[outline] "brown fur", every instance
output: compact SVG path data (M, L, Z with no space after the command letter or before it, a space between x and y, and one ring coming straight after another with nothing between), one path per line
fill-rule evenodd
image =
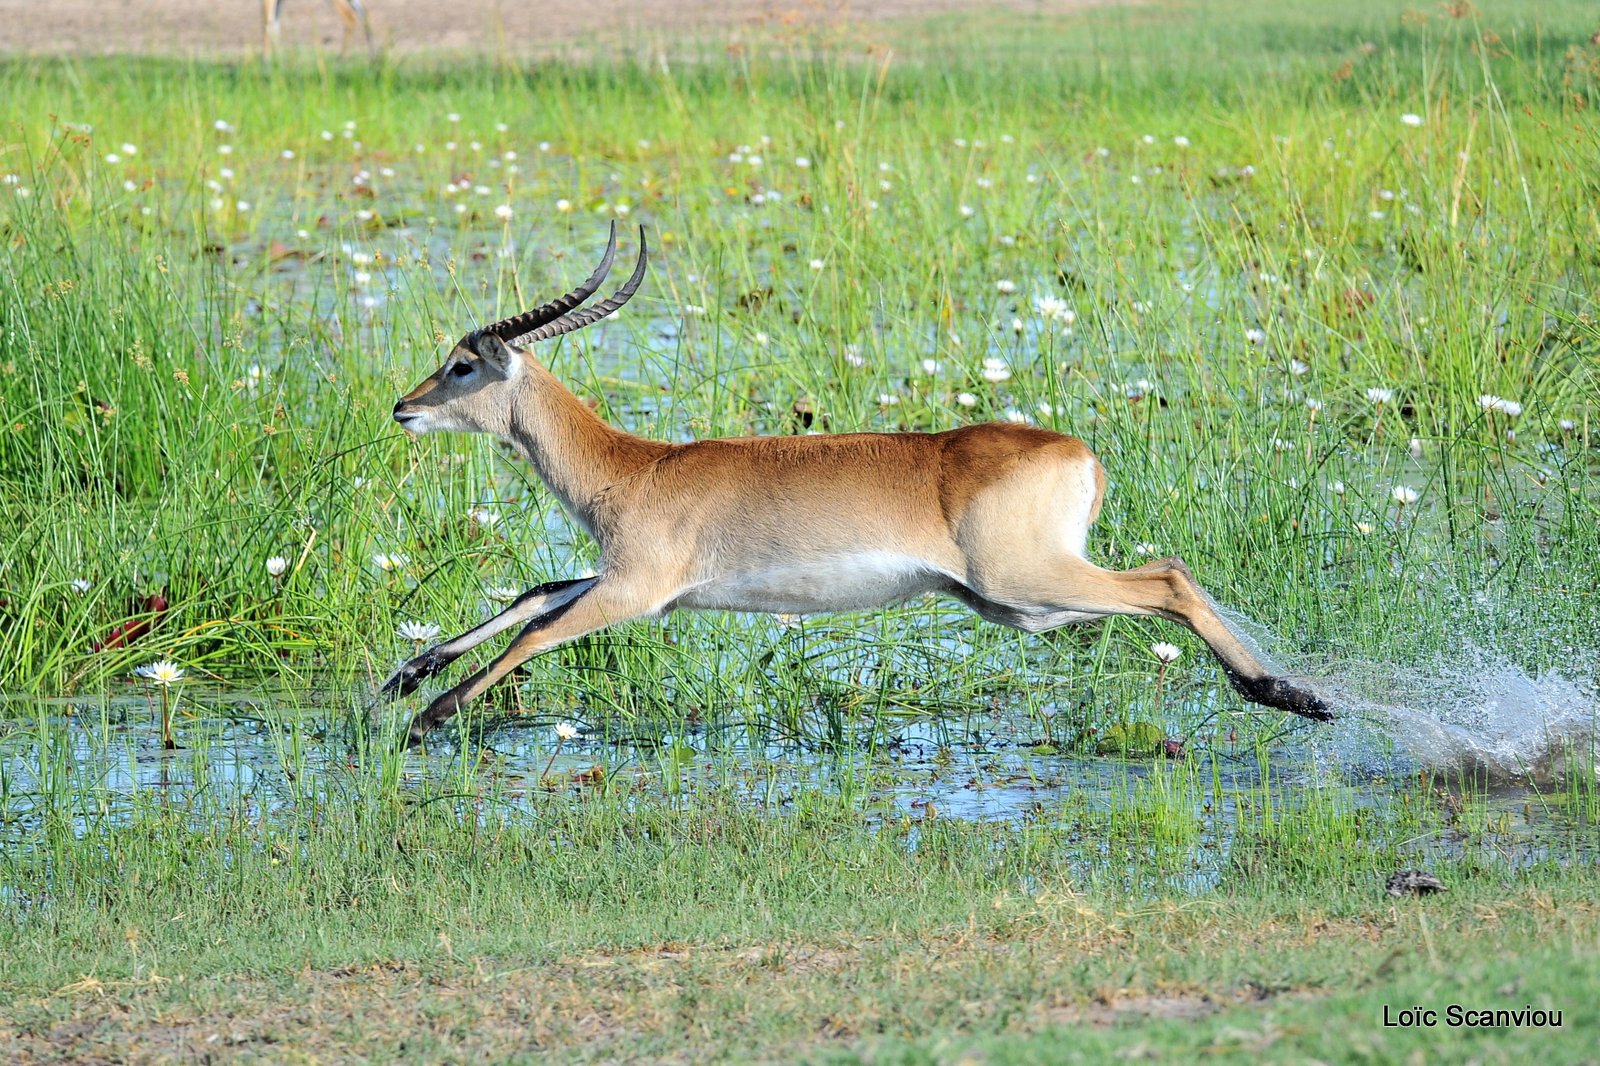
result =
M519 622L526 626L501 656L431 703L412 723L413 742L534 654L617 621L683 607L767 611L849 609L934 591L955 596L989 619L1031 631L1113 614L1156 615L1182 623L1208 643L1245 697L1315 717L1326 716L1321 699L1293 682L1275 677L1219 617L1180 559L1169 557L1123 573L1102 569L1086 559L1082 542L1102 506L1106 474L1085 444L1075 438L1024 425L982 424L936 433L879 433L718 439L675 444L641 439L606 424L530 355L474 334L396 405L394 417L420 432L437 429L492 433L516 447L602 548L599 576L534 589L497 618L416 657L387 681L385 691L403 694L483 640Z

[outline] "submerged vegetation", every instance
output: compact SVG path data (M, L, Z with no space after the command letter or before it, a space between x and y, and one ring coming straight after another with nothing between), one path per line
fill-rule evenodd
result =
M310 974L409 987L440 1020L411 1047L506 1054L532 1026L540 1047L614 1058L623 1039L640 1054L704 1056L681 1036L709 1025L713 1054L816 1054L817 1041L906 1062L955 1056L966 1044L891 1042L930 1031L977 1043L995 1061L1053 1060L1136 1042L1121 1029L1063 1048L1048 1026L1267 1002L1269 1014L1210 1025L1150 1023L1150 1046L1309 1056L1306 1018L1344 1015L1349 1058L1448 1045L1374 1033L1374 971L1402 995L1562 1008L1593 1031L1596 824L1593 736L1600 673L1600 46L1581 3L1400 12L1361 2L1313 18L1292 4L1147 6L873 28L868 48L823 29L760 31L726 47L658 41L639 54L503 61L0 60L0 1032L37 1055L86 1002L127 1004L183 1020L179 1042L248 1011L214 978L253 974L250 996L310 1002L327 993ZM1112 483L1089 553L1125 568L1182 554L1209 591L1277 637L1268 650L1323 682L1354 718L1334 730L1245 709L1200 644L1171 625L1123 619L1031 637L930 600L854 617L680 616L633 624L544 655L451 726L429 757L395 746L404 711L371 713L371 684L440 633L470 626L528 586L593 566L592 550L527 469L487 439L406 437L387 418L394 400L472 327L564 291L587 272L613 218L648 225L658 255L648 285L620 315L538 355L607 419L663 439L1029 422L1079 435L1102 456ZM528 1018L444 990L501 987L588 1014ZM1396 903L1384 877L1426 863L1450 894ZM1544 1036L1509 1031L1458 1046L1511 1059ZM396 1055L383 1036L327 1035L328 1048ZM1547 711L1574 728L1539 748ZM161 1053L119 1021L130 1054Z

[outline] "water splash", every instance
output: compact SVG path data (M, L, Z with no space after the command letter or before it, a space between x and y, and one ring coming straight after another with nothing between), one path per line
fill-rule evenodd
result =
M1428 770L1471 776L1490 784L1560 784L1570 773L1600 773L1600 696L1593 681L1552 672L1536 675L1480 649L1471 649L1457 663L1426 668L1372 663L1343 663L1334 675L1319 678L1314 687L1328 695L1341 716L1340 734L1352 750L1369 744L1375 729Z
M1600 780L1600 690L1594 681L1554 672L1533 675L1503 657L1471 645L1456 662L1425 667L1366 662L1344 662L1311 678L1311 687L1328 700L1339 717L1330 738L1346 763L1381 765L1384 760L1372 758L1374 730L1427 770L1470 776L1490 784L1560 784L1572 773L1588 773ZM1269 649L1280 641L1268 630L1240 612L1218 606L1218 612L1237 638L1274 673L1289 673Z

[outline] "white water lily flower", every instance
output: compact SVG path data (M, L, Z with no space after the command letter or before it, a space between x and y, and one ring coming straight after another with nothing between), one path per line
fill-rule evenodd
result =
M372 557L372 562L380 571L391 572L403 568L408 561L405 556L397 553L392 554L386 553L375 553Z
M1153 543L1143 542L1136 545L1134 549L1135 554L1142 556L1153 556L1159 554L1160 550L1159 546Z
M1051 294L1034 297L1034 307L1037 314L1044 318L1058 322L1066 326L1072 325L1076 319L1076 312L1062 299Z
M1391 496L1398 505L1405 506L1416 503L1419 498L1418 491L1410 487L1402 485L1396 485L1391 492Z
M169 660L161 660L137 668L133 671L136 675L162 687L168 686L182 679L186 671Z
M558 739L563 742L573 740L578 736L579 732L578 728L573 724L569 722L560 722L553 728Z
M1391 402L1394 394L1392 389L1380 387L1371 387L1366 390L1366 396L1368 400L1376 404L1385 404Z
M955 398L957 404L964 407L970 408L976 406L977 402L977 396L969 392L959 392Z
M87 593L93 585L88 579L79 577L72 580L70 584L74 591L81 595Z
M441 632L440 627L434 624L409 621L401 624L397 629L398 635L403 639L418 643L422 643L437 637Z
M1400 116L1401 121L1405 126L1415 127L1419 127L1424 124L1424 120L1421 115L1414 113L1405 113Z
M1016 292L1017 286L1013 280L1009 279L1001 279L996 282L996 288L999 293L1008 295Z
M502 602L508 602L516 599L522 594L519 588L511 586L491 586L484 590L485 597L493 601Z
M265 562L265 568L271 577L277 578L283 575L286 571L288 567L288 562L286 558L282 556L274 556L269 558Z
M1001 383L1011 378L1011 371L1004 361L994 357L984 358L982 376L991 383Z
M1171 663L1180 658L1182 651L1178 646L1165 642L1155 642L1150 647L1151 652L1161 663Z

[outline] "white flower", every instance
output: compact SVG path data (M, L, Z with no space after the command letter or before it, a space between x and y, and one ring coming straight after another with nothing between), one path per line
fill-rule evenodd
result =
M824 269L825 265L825 261L820 258L812 258L809 263L810 269L817 271Z
M1290 374L1297 376L1305 375L1310 369L1308 364L1298 359L1291 359L1287 368Z
M121 156L116 153L108 153L103 157L106 163L115 165L121 162Z
M921 361L921 366L924 372L931 375L938 374L941 370L941 365L935 360L930 358L926 358Z
M563 742L573 740L578 736L579 732L578 728L573 724L569 722L561 722L554 727L554 731L559 741Z
M1179 147L1189 147L1191 142L1186 136L1178 135L1173 138L1173 143Z
M1011 320L1010 327L1012 332L1017 335L1021 335L1025 330L1025 323L1019 318L1015 317Z
M403 568L408 560L404 555L398 554L375 553L372 557L373 564L379 569L385 572L391 572Z
M880 393L878 396L878 402L880 406L893 406L900 404L900 398L896 395L889 393Z
M571 201L562 197L556 201L555 207L558 212L565 213L571 212L573 208Z
M960 214L964 217L969 218L975 215L975 209L970 206L962 203L958 208Z
M1150 647L1151 652L1161 663L1170 663L1176 661L1182 654L1181 649L1175 645L1165 642L1155 642Z
M1259 346L1265 343L1267 336L1264 330L1256 328L1250 328L1245 331L1245 336L1248 343L1253 346Z
M218 119L214 121L214 130L221 132L233 132L235 128L227 121L223 119Z
M1478 402L1485 411L1498 411L1505 414L1509 417L1518 417L1522 412L1523 408L1521 404L1495 395L1479 395Z
M1383 404L1391 402L1393 398L1393 390L1388 388L1378 387L1371 387L1366 390L1366 396L1368 400L1376 404Z
M753 338L755 343L759 346L765 346L769 344L770 338L767 333L758 331Z
M1321 410L1323 405L1319 399L1307 397L1304 402L1308 410L1312 412L1316 412Z
M1127 383L1124 390L1127 399L1136 401L1141 399L1152 389L1152 383L1146 379L1141 379Z
M811 161L806 157L803 156L795 158L794 163L795 166L802 169L809 168L811 165Z
M415 642L419 644L433 639L441 633L440 627L434 624L409 621L401 624L397 629L397 633L402 639Z
M286 558L282 556L274 556L269 558L265 562L265 568L271 577L277 578L283 575L286 571L288 567L288 562Z
M1160 550L1159 546L1155 544L1147 542L1143 542L1136 545L1134 549L1135 554L1142 556L1153 556L1158 554Z
M1017 289L1017 285L1012 279L1001 279L996 282L996 288L999 293L1004 294L1013 294Z
M88 579L79 577L72 580L70 584L72 589L81 595L87 593L93 585Z
M1343 496L1346 492L1346 486L1342 480L1335 480L1330 486L1330 491L1337 496Z
M1011 376L1011 372L1003 360L991 357L984 359L983 364L982 376L991 383L999 383L1008 380Z
M473 508L468 511L468 517L477 524L486 527L492 527L500 521L501 517L497 512L484 508Z
M508 204L501 204L495 208L494 214L501 220L510 220L514 214L514 209Z
M455 112L451 112L446 115L447 121L453 124L458 123L462 120L460 114Z
M1408 446L1408 452L1413 459L1420 459L1423 454L1423 443L1418 437L1411 437Z
M1053 295L1048 294L1034 297L1034 307L1037 314L1044 318L1056 321L1066 326L1072 325L1076 319L1076 312L1069 307L1065 301Z
M1402 485L1396 485L1391 492L1391 496L1398 505L1403 506L1414 504L1419 498L1419 493L1415 489Z
M1400 116L1400 121L1405 125L1412 127L1421 127L1425 121L1421 115L1414 113L1405 113Z
M186 671L170 661L162 660L139 667L134 670L135 674L159 686L166 687L182 679Z
M978 403L976 395L968 392L960 392L955 398L957 404L964 407L970 408L975 406Z
M1561 419L1558 424L1560 430L1565 433L1574 431L1576 427L1575 421L1570 419Z
M521 590L512 586L490 586L484 590L485 597L495 602L509 602L518 598L521 594Z
M1374 527L1369 522L1359 521L1355 525L1356 531L1363 535L1367 535L1371 533Z

